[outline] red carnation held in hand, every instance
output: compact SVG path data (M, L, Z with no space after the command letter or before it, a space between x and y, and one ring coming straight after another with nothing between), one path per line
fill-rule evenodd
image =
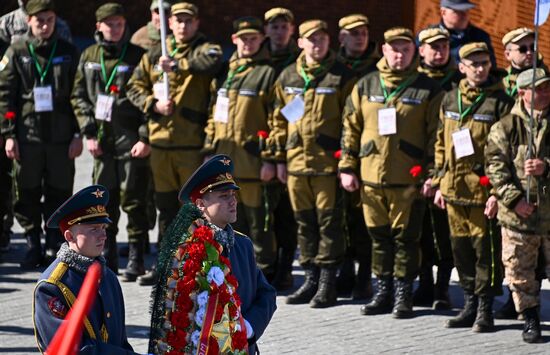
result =
M333 155L335 159L340 160L341 158L342 152L341 148L340 150L337 150Z
M409 171L409 172L412 176L414 178L418 177L422 172L422 166L418 165L414 165Z
M15 119L16 115L15 112L11 111L9 111L7 112L6 113L4 117L8 120L12 120Z
M479 182L481 186L487 187L491 185L489 178L485 175L481 176L480 177Z

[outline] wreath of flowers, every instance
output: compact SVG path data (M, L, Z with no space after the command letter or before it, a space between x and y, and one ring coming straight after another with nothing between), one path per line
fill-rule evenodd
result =
M172 259L171 273L166 280L167 284L164 322L165 336L159 340L157 349L162 349L166 355L194 354L247 354L248 344L246 331L240 311L241 302L237 293L238 281L231 273L231 265L229 259L221 255L223 248L214 238L214 231L201 219L196 219L189 228L188 237L183 244L179 245ZM222 323L227 333L222 335L212 331L212 326Z

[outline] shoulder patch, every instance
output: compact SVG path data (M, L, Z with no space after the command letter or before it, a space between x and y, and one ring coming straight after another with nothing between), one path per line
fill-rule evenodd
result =
M20 56L19 59L22 64L28 64L32 62L32 57L28 56Z
M407 104L414 105L418 105L422 103L422 100L417 98L407 97L402 97L401 100L402 103Z
M55 57L52 59L52 63L53 65L60 64L65 62L69 62L71 61L71 57L68 55L64 55L62 56Z
M0 71L3 71L9 63L9 57L5 55L4 55L0 61Z
M133 66L125 65L119 65L117 68L117 72L119 73L130 72L133 70Z
M290 95L298 95L302 93L304 88L296 87L285 86L284 89L285 94Z
M493 122L495 119L493 115L478 114L474 114L472 118L476 121L487 122Z
M60 319L64 319L68 311L67 307L65 305L60 298L56 297L52 297L48 302L48 307L53 316Z
M242 89L240 91L239 89L238 95L245 96L253 97L258 96L258 92L256 90Z
M84 68L90 70L101 70L101 66L100 63L92 62L87 62L84 64Z
M457 112L449 111L445 111L445 117L456 121L460 120L460 114Z
M334 94L336 93L336 89L331 87L317 87L315 90L316 94L325 95Z
M368 101L370 102L383 103L385 102L385 100L384 96L372 95L368 97Z

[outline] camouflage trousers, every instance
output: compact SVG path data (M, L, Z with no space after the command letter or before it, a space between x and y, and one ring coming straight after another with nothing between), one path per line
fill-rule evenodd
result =
M550 276L550 235L536 235L517 232L502 227L502 259L505 269L505 274L506 280L512 293L515 306L517 312L521 312L526 309L538 306L540 303L540 283L536 278L536 271L538 259L538 255L541 250L544 253L546 274Z

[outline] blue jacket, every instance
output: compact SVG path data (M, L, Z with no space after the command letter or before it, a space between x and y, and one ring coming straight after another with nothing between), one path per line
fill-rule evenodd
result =
M450 45L451 55L456 61L458 63L460 62L459 53L460 48L465 44L473 42L482 42L486 43L490 52L490 56L493 70L497 69L496 59L492 45L491 39L488 33L482 29L475 26L470 23L467 28L463 31L449 30L451 29L446 28L442 21L439 25L433 26L448 30L450 34Z
M71 262L60 257L61 252L68 249L64 244L56 260L42 274L34 290L33 309L33 320L36 339L40 351L44 352L52 340L79 291L84 280L85 273L76 269ZM127 339L125 328L125 311L122 291L116 275L106 267L103 267L99 293L91 310L86 320L79 352L81 354L135 354Z

